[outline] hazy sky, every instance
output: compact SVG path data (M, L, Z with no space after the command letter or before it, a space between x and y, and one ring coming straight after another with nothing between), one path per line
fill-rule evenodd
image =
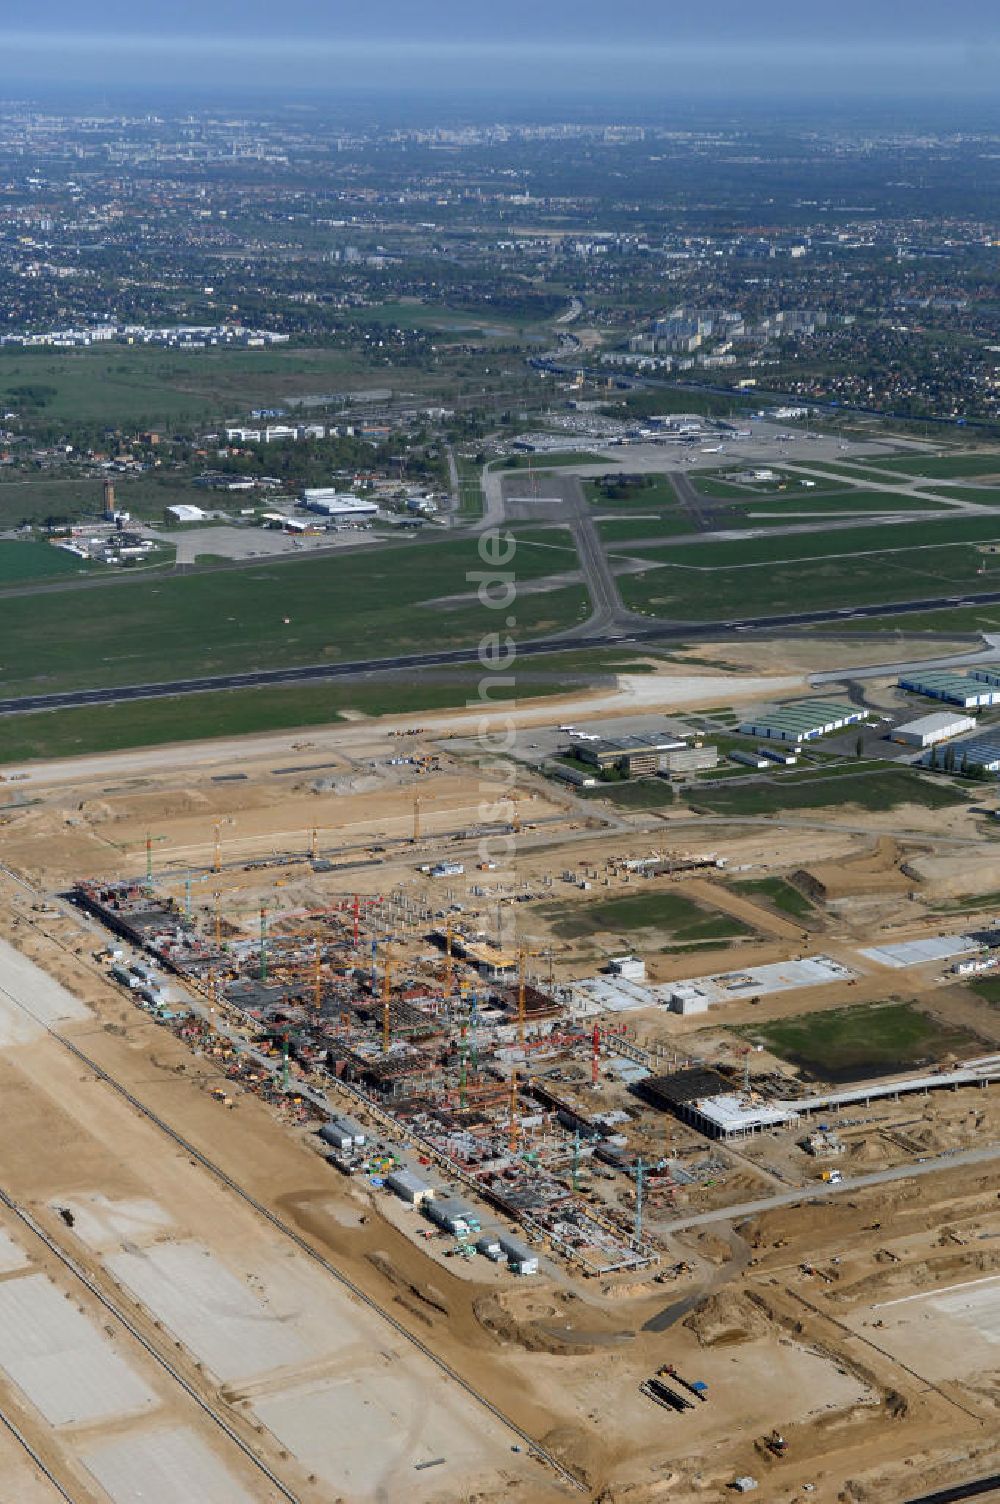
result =
M707 0L432 0L162 0L154 6L135 0L0 0L0 92L10 95L26 82L50 80L110 85L116 82L304 88L358 86L538 90L547 93L621 92L754 95L992 93L1000 76L1000 3L996 0Z

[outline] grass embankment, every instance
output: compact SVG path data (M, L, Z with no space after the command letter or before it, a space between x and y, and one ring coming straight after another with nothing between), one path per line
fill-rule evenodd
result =
M754 901L762 901L786 915L797 920L807 920L815 915L815 907L798 889L783 879L775 877L736 881L730 884L733 890Z
M859 1080L934 1064L952 1053L959 1056L972 1052L982 1042L966 1030L946 1024L909 1003L889 1001L813 1013L734 1031L796 1066L812 1079L836 1081Z
M548 923L558 938L568 940L579 939L600 931L629 938L629 944L640 934L664 943L665 949L698 945L743 937L753 933L750 927L729 915L694 902L674 892L648 891L582 903L559 903L541 906L537 911Z

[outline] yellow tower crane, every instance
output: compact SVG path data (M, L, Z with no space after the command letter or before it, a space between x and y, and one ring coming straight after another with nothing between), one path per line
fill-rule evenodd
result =
M511 1080L509 1111L508 1144L509 1152L513 1155L517 1153L519 1132L518 1115L518 1081L516 1069L512 1071Z

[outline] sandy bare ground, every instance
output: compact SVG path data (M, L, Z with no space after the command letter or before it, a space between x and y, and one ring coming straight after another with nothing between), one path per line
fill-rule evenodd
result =
M5 1186L98 1281L117 1280L120 1297L154 1340L166 1344L206 1395L247 1426L265 1425L256 1442L306 1501L405 1494L449 1504L473 1491L533 1503L551 1495L552 1480L446 1388L440 1393L397 1335L378 1332L367 1316L161 1134L95 1080L47 1034L0 1054L0 1106L32 1151L7 1156ZM461 1278L427 1259L404 1230L380 1216L378 1200L336 1179L317 1155L249 1097L228 1113L210 1099L211 1071L122 1000L78 960L64 953L56 968L94 1011L93 1021L64 1022L62 1030L382 1302L515 1417L613 1498L654 1499L667 1437L681 1498L699 1470L723 1482L756 1436L776 1424L795 1432L802 1460L878 1444L882 1397L895 1372L833 1360L811 1332L799 1339L774 1316L754 1317L744 1339L718 1341L709 1325L673 1328L668 1340L642 1327L671 1297L648 1285L624 1303L546 1279L499 1294L508 1316L486 1327L477 1313L479 1301L498 1299L497 1284ZM135 1477L135 1448L104 1444L143 1435L150 1419L125 1417L88 1431L86 1446L35 1419L35 1433L74 1479ZM128 1359L157 1395L157 1427L191 1429L251 1499L270 1496L141 1354L128 1347ZM666 1359L710 1384L712 1403L677 1426L639 1393L639 1382ZM17 940L55 965L51 943L23 922ZM433 1453L448 1458L446 1466L415 1475L412 1463ZM935 1439L940 1417L921 1411L924 1438ZM343 1435L321 1419L332 1414L349 1417ZM570 1330L571 1348L552 1352L548 1343Z

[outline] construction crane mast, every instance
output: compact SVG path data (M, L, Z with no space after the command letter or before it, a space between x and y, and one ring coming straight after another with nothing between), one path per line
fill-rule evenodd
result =
M517 1154L519 1129L518 1120L518 1084L517 1073L516 1069L512 1071L511 1079L509 1113L508 1146L509 1151L512 1155Z
M384 950L382 993L382 1045L383 1053L389 1053L391 1039L391 989L392 961L391 948L387 945Z

